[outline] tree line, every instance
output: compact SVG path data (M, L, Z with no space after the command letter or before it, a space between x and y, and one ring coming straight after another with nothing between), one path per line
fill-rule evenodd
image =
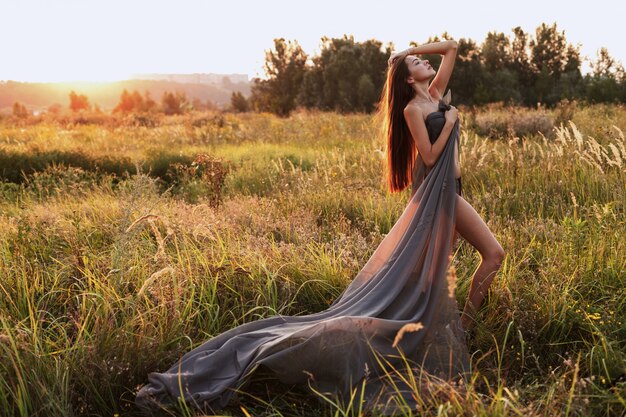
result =
M563 99L593 102L624 102L626 98L626 86L623 65L611 58L606 48L600 48L597 61L591 63L592 72L582 77L580 47L567 43L564 32L558 30L556 24L548 25L544 23L537 27L532 37L518 26L512 29L512 36L497 32L489 32L481 45L470 39L457 39L458 47L454 71L448 87L453 90L455 104L478 105L499 101L511 105L535 106L539 103L550 108ZM253 78L251 92L245 107L258 111L266 111L285 116L298 107L341 112L372 112L376 106L384 83L388 58L394 49L390 42L383 50L381 41L355 42L353 36L345 35L341 38L322 37L320 55L308 57L296 41L287 41L283 38L274 39L274 48L266 52L264 67L266 78ZM437 68L441 62L440 54L419 54ZM441 38L429 38L424 44L451 38L445 32ZM409 46L418 46L414 41Z
M532 36L518 27L513 28L511 37L499 32L489 32L481 45L470 39L459 38L454 71L447 88L453 90L455 105L480 105L492 102L533 107L540 104L551 108L563 99L592 102L626 102L625 72L621 63L615 61L604 47L600 49L597 60L591 63L592 72L583 76L581 72L582 61L579 48L568 43L563 32L558 30L556 24L548 25L542 23ZM352 36L345 35L341 38L321 37L321 52L315 56L308 56L296 41L288 41L283 38L274 39L274 48L265 52L264 72L265 78L252 78L251 96L246 97L240 92L231 93L230 108L236 112L264 111L287 117L297 107L344 113L351 112L372 112L376 108L385 79L388 58L394 50L392 42L383 47L381 42L373 39L357 43ZM130 92L125 89L112 113L158 112L166 114L180 114L192 109L216 109L216 104L195 99L189 100L183 92L164 92L158 104L146 90L142 96L137 90ZM74 112L90 109L89 98L71 91L69 108ZM16 102L13 106L13 116L26 118L30 113L23 104ZM438 54L419 54L436 68L440 65L442 56ZM424 44L451 38L445 32L441 37L429 38ZM60 111L59 105L47 109L53 113ZM408 46L418 46L415 41ZM93 110L100 111L96 104Z
M167 115L182 114L192 109L201 110L214 109L218 107L208 99L205 103L196 98L189 100L184 92L175 91L177 92L164 91L159 102L155 101L147 90L142 94L136 90L130 91L124 89L120 95L118 104L112 111L113 114L145 113L162 113ZM84 94L78 94L73 90L68 94L69 101L68 108L74 113L85 111L89 111L102 112L97 104L92 105L88 97ZM25 105L19 102L14 102L12 115L19 118L25 118L31 115ZM62 106L57 103L48 107L48 113L58 114L62 110ZM248 107L244 107L239 111L245 111Z
M196 98L189 99L185 93L180 91L171 92L165 91L158 102L153 99L149 91L145 90L143 94L136 90L130 91L125 88L120 95L118 103L112 110L112 114L161 113L167 115L183 114L191 110L214 110L219 107L210 100L203 101ZM97 104L91 104L88 96L71 91L68 96L69 100L68 109L74 113L88 111L103 112ZM248 110L248 102L241 92L233 92L231 106L234 111L243 112ZM12 112L13 116L19 118L27 118L33 114L24 104L16 101L13 105ZM64 109L62 105L56 103L48 107L47 113L58 114Z

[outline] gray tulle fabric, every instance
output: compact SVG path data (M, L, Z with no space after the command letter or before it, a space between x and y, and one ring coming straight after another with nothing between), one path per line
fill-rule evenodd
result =
M441 156L428 172L419 155L414 166L411 198L398 220L351 283L326 311L303 316L273 316L244 324L220 334L188 352L167 371L148 373L148 383L139 390L135 402L141 409L148 411L177 402L179 396L191 407L213 412L226 406L241 386L261 367L285 383L311 387L346 404L355 389L360 399L362 384L365 380L363 409L376 408L380 413L391 414L397 410L396 399L405 401L405 405L415 406L413 395L419 395L399 378L391 378L383 373L393 368L418 375L428 374L446 381L461 379L468 381L470 361L456 301L448 286L448 272L455 221L456 196L453 152L459 141L459 124L457 120ZM439 110L428 115L426 121L431 142L436 140L445 122L445 111L450 108L446 101L439 100ZM392 347L396 335L405 324L420 322L423 328L405 333L396 347Z

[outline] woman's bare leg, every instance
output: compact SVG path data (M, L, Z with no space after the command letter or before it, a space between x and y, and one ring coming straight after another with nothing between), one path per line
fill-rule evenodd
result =
M486 224L471 205L461 196L457 195L456 214L456 224L454 238L456 240L456 231L469 243L476 248L481 257L481 263L473 276L467 300L462 315L462 326L466 331L472 327L476 318L476 313L482 302L493 279L505 256L505 252Z

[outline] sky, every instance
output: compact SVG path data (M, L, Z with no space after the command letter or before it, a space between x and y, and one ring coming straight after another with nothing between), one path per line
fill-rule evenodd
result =
M563 0L530 0L511 2L499 0L386 1L320 0L300 2L296 0L174 0L0 0L0 80L43 82L48 81L109 81L125 79L134 73L237 73L262 78L265 51L273 48L273 38L295 39L309 56L318 55L322 36L339 38L351 34L358 43L372 38L381 41L383 46L391 42L397 50L408 48L410 42L425 43L429 37L440 36L446 31L453 39L472 39L480 45L489 31L499 31L513 39L512 28L518 26L531 35L541 23L556 23L558 31L564 31L567 42L580 47L582 57L595 61L600 47L606 47L611 57L626 66L626 50L624 22L626 7L616 0L598 2ZM589 71L589 62L583 62L582 73Z

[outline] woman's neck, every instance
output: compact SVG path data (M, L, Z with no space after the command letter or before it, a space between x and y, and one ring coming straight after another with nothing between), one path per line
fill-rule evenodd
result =
M416 91L414 96L413 99L415 102L427 102L434 103L431 96L428 92L418 92Z

